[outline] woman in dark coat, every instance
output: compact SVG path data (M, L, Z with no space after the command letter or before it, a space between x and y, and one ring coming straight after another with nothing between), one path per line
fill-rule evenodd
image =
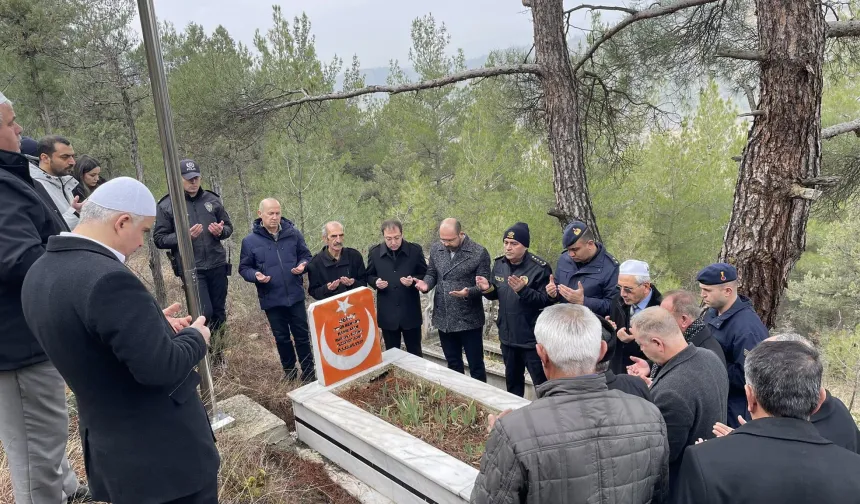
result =
M100 176L101 170L100 163L95 159L87 155L83 155L78 159L73 172L74 178L78 181L78 185L73 189L73 195L78 196L80 201L86 200L89 196L99 185L103 184L106 180Z

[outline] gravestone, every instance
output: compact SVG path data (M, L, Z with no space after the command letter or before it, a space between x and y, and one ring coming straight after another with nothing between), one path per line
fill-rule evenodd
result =
M372 290L366 287L360 287L339 295L311 304L308 308L308 317L315 361L317 379L322 386L329 386L382 363L382 353L375 305Z

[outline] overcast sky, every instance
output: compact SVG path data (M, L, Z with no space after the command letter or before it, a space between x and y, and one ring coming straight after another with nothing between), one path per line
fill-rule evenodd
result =
M479 57L495 49L531 45L532 29L530 14L520 0L435 0L428 2L413 0L280 0L279 4L288 20L304 11L310 19L318 53L323 61L329 61L336 53L348 64L354 54L358 55L363 68L387 66L390 59L398 59L403 67L407 65L411 20L431 12L439 23L444 21L452 37L452 49L463 48L467 58ZM266 30L271 26L272 0L154 0L158 19L170 21L181 31L189 22L200 23L209 33L220 24L235 38L250 45L255 29ZM603 4L621 3L617 0Z

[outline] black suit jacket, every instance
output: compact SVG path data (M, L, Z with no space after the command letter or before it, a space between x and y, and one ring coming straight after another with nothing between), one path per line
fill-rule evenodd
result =
M713 504L758 504L762 503L799 504L847 504L860 502L860 456L835 445L822 437L810 422L791 418L761 418L740 427L727 436L710 440L687 448L683 459L673 500L678 503Z
M416 279L423 279L427 270L427 265L422 248L418 245L404 241L396 254L391 252L386 244L378 244L371 248L368 254L367 284L377 291L377 303L378 325L385 330L412 329L420 327L423 322L419 292L414 286L406 287L401 283L400 278L411 276ZM381 279L388 282L387 288L379 290L376 285L376 280Z
M812 416L811 421L824 438L855 453L860 453L860 431L854 419L843 402L826 391L826 398L817 412Z
M196 388L201 379L193 369L206 353L206 344L199 332L190 328L175 334L154 299L141 282L105 247L79 237L56 236L49 239L46 253L31 268L23 284L22 302L27 323L51 360L75 394L79 408L79 423L89 486L95 500L115 503L154 504L173 500L199 491L216 477L220 461L207 416Z
M633 364L633 362L630 357L633 356L644 359L646 358L635 341L631 341L627 343L618 340L610 363L610 369L616 374L627 374L627 366ZM621 298L620 290L616 288L614 297L611 300L609 317L619 330L624 328L630 333L631 306L625 304L623 298ZM659 306L662 302L662 295L659 291L656 286L652 284L652 295L646 307Z
M367 286L367 271L361 253L355 249L344 247L339 258L336 262L327 251L327 247L323 247L323 249L315 255L307 266L308 276L308 292L315 300L323 300L359 287ZM340 285L333 291L328 290L327 284L332 282L342 277L353 278L354 282L352 286Z

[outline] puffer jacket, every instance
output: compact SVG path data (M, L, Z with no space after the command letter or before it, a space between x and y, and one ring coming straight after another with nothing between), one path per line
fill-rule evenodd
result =
M240 275L248 282L256 284L261 310L266 310L277 307L289 307L304 300L304 293L302 275L295 275L290 271L301 264L309 263L312 257L302 234L290 220L281 217L281 226L276 239L262 224L259 218L255 220L252 232L242 240L239 268ZM256 278L257 271L272 278L268 283L260 283Z
M430 260L424 280L430 290L435 287L432 323L441 332L458 332L484 327L485 317L481 292L476 285L476 277L481 276L489 279L491 277L490 256L486 249L466 236L459 249L452 260L449 252L441 242L434 243L430 248ZM449 294L453 291L459 291L468 287L469 294L467 298L459 298Z
M73 231L79 221L79 216L71 204L75 197L74 192L78 185L78 181L71 175L59 177L48 174L38 167L30 163L29 169L32 180L41 184L45 189L62 215L69 229Z
M657 407L643 399L617 390L608 390L604 374L553 380L537 387L538 400L500 418L496 423L488 440L471 496L472 504L496 503L638 504L667 502L669 449L664 421Z

